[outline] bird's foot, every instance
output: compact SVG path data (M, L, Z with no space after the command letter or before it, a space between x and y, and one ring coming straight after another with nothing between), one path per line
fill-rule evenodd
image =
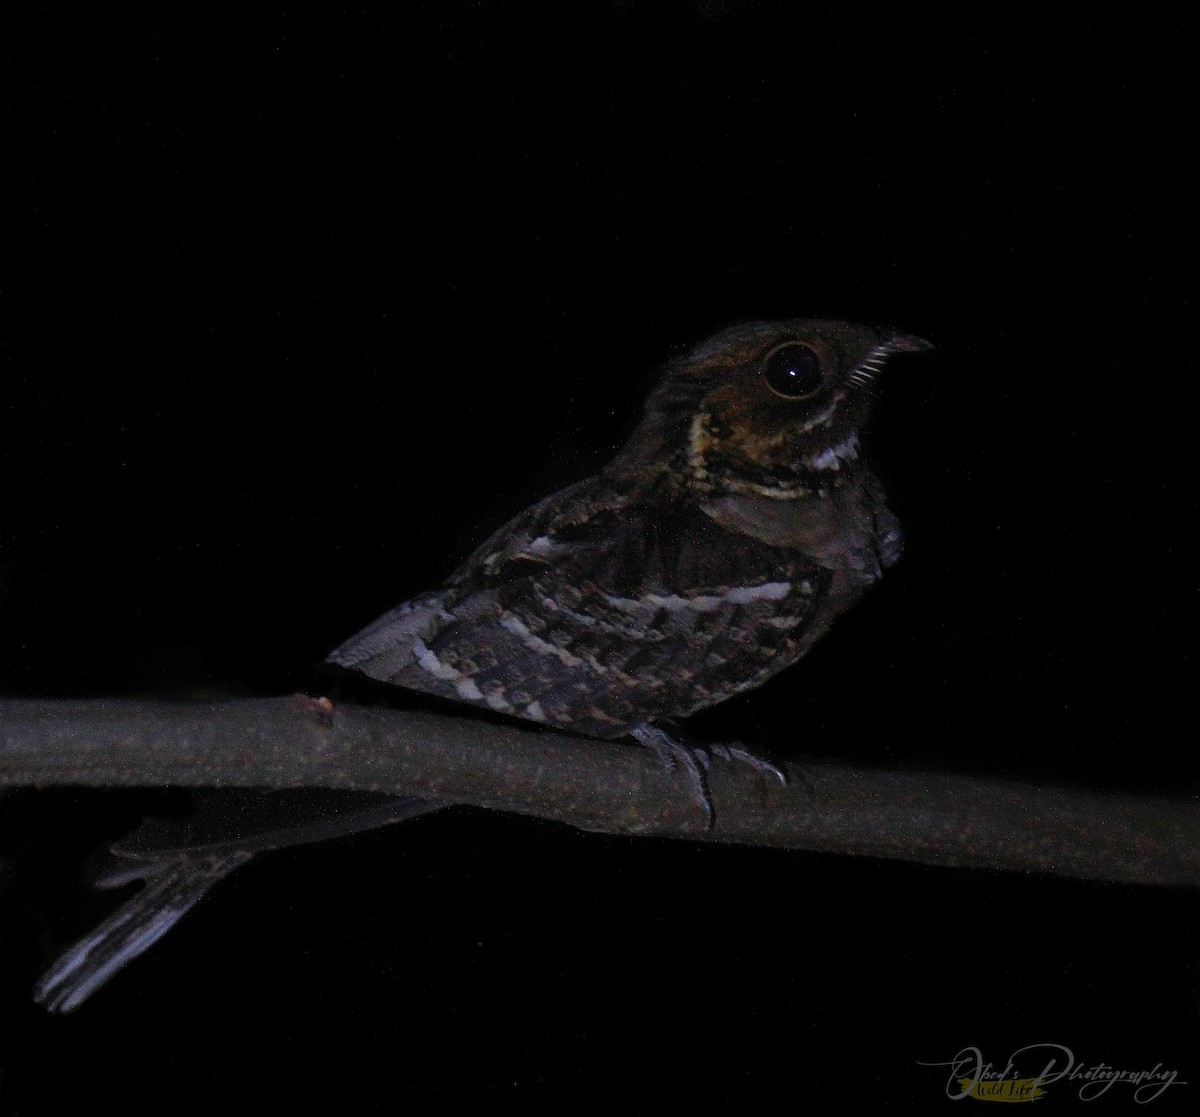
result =
M744 763L758 771L769 775L777 779L782 786L788 786L788 777L785 771L770 761L741 746L733 745L717 744L708 747L713 754L731 762L739 762Z
M768 760L739 745L714 744L703 747L686 745L678 741L662 728L646 723L629 732L640 744L653 750L669 773L681 770L687 774L693 799L704 813L706 831L714 828L716 815L709 788L707 774L712 767L714 758L731 763L741 763L775 779L783 786L788 786L788 775L784 770Z
M705 829L711 831L715 823L715 811L710 795L706 773L712 761L704 749L685 745L675 739L665 730L647 723L631 729L629 734L640 744L652 750L668 772L683 771L687 775L693 799L700 807L705 817Z

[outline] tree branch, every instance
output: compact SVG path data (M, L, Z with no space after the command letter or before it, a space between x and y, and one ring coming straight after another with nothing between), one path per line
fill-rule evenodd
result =
M747 765L715 760L708 778L718 820L710 833L682 777L665 771L649 750L561 733L435 713L345 705L300 696L190 704L132 700L0 701L0 786L14 786L340 788L383 791L529 814L607 833L667 836L900 859L928 864L1041 872L1076 878L1157 885L1200 886L1200 807L1190 799L1059 788L944 772L917 773L817 763L791 766L788 787Z

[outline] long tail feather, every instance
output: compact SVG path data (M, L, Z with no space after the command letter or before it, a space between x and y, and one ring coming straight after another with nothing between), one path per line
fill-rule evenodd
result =
M67 1013L78 1007L116 972L154 944L216 884L254 856L246 851L201 858L183 856L163 862L141 864L136 875L147 882L143 889L60 957L35 986L34 999L51 1011Z

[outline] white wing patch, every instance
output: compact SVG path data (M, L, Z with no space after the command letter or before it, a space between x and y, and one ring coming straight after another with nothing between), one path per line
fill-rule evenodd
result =
M630 612L643 610L648 605L674 612L687 611L697 613L711 612L728 605L745 605L760 601L777 601L785 598L792 588L792 582L781 581L749 586L734 587L719 594L690 596L647 594L641 599L631 599L604 594L606 602L623 611Z
M527 647L541 654L556 656L568 667L577 667L583 664L583 660L563 648L544 640L531 631L520 619L510 612L505 612L500 615L499 624L504 630L515 636Z
M493 708L507 710L512 709L506 702L499 706L493 701L493 696L485 696L482 692L468 676L440 660L419 636L414 636L412 650L418 665L429 674L454 686L456 692L463 700L470 701L484 700Z

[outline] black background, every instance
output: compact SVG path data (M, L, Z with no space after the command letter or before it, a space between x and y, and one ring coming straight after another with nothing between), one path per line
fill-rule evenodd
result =
M482 2L402 11L48 17L5 34L8 151L0 444L0 694L18 696L319 693L314 665L338 642L392 603L438 582L482 537L531 500L598 467L629 432L657 363L735 320L816 315L895 323L939 346L883 383L872 449L910 543L903 563L793 672L694 721L697 733L768 748L1072 783L1193 793L1194 447L1191 224L1196 220L1188 36L1178 19L975 15L967 22L744 3L554 5ZM73 1017L51 1019L28 1003L28 988L51 954L105 908L78 881L87 844L137 818L141 796L65 791L19 797L5 821L0 1110L138 1113L184 1097L205 1108L382 1109L447 1102L730 1108L774 1095L804 1111L938 1109L945 1072L920 1066L975 1044L999 1064L1025 1043L1062 1042L1087 1063L1177 1067L1188 1080L1153 1108L1193 1107L1200 1087L1196 901L1181 893L743 849L584 835L534 821L467 812L433 816L392 832L272 857L245 870ZM1042 1104L1070 1109L1071 1089Z

